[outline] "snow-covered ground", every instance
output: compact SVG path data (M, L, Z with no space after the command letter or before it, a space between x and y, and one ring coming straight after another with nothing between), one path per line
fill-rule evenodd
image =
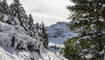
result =
M31 52L27 51L29 52L24 51L16 50L12 48L8 47L0 47L0 60L27 60L34 59L39 60L39 55L35 52Z
M0 60L33 60L31 59L40 60L68 60L63 57L58 55L57 55L50 51L46 50L41 53L41 56L40 56L35 52L24 51L16 50L12 48L8 47L0 47Z
M43 59L41 60L68 60L62 56L58 55L51 51L47 51L45 54L45 51L42 55Z
M46 50L43 46L41 41L34 39L28 35L27 35L25 30L23 29L25 28L21 28L23 27L17 25L15 26L0 22L0 60L68 60L66 59L62 56L57 54L51 50ZM34 46L34 49L38 49L40 50L40 54L36 51L30 52L32 51L29 51L27 46L29 42L30 43ZM50 40L49 46L54 44L55 46L55 43L54 43L51 41ZM17 49L17 45L19 48L24 48L23 50L19 49L21 50ZM61 47L61 44L56 45ZM13 42L14 39L14 44L12 44Z
M0 22L0 60L27 60L34 59L39 60L39 54L35 51L33 52L29 51L29 49L28 45L30 44L30 46L33 46L33 49L39 49L41 52L44 48L42 42L38 40L34 39L28 35L27 36L26 32L23 27L22 27L18 25L14 26L12 25L8 25L10 24Z
M66 59L61 55L60 54L61 47L62 48L64 47L64 43L63 45L64 41L65 41L71 37L76 36L76 34L71 32L70 31L68 26L66 25L69 24L71 23L59 22L49 27L47 27L47 29L46 33L48 34L49 44L49 49L47 50L44 48L41 41L34 39L28 35L27 35L25 30L21 26L15 25L17 26L13 26L5 23L0 22L0 60L68 60ZM39 52L33 51L34 52L29 51L27 46L28 44L29 43L30 43L34 45L34 49L38 49L40 50L40 54L37 53ZM14 47L11 47L13 42L10 40L14 39L12 38L15 37ZM20 47L20 48L24 48L26 50L18 50L17 48L18 44ZM19 43L20 43L22 44L19 45Z

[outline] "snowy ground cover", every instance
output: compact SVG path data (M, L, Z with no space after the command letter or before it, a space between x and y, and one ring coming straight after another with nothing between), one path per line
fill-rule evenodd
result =
M33 38L28 35L26 35L26 32L23 27L19 26L18 25L14 26L4 23L0 22L0 60L68 60L66 59L60 55L55 54L52 50L50 51L51 50L46 50L43 46L41 41L33 39ZM38 49L40 50L40 54L36 51L30 51L28 46L27 46L30 42L32 46L33 44L33 49ZM49 46L54 44L55 45L54 43L50 41ZM15 38L14 44L11 43L13 43L12 39L13 41ZM58 44L57 46L61 47L62 46ZM18 50L17 48L18 45Z

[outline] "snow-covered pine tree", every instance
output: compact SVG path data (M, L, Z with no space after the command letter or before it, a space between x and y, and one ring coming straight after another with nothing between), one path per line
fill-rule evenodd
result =
M8 0L2 0L4 1L0 2L0 11L3 13L8 14L9 8L7 1Z
M30 28L32 26L34 21L33 22L33 18L31 14L29 14L29 22Z
M76 4L73 6L68 6L68 9L73 12L73 13L72 17L71 15L72 21L73 24L70 26L71 28L74 32L78 32L79 34L79 36L68 40L69 41L65 42L65 48L64 50L65 54L64 52L65 57L70 58L68 59L74 58L72 59L76 58L78 60L78 57L80 57L80 55L85 56L90 54L91 56L92 54L92 60L104 60L105 49L104 45L105 47L105 32L104 34L105 30L105 0L70 0L74 3ZM70 57L71 56L73 57Z
M22 4L21 5L19 0L14 0L12 4L11 3L9 7L8 4L6 1L7 0L2 0L4 1L0 2L0 21L3 22L3 20L7 19L5 23L6 23L17 26L17 25L24 28L26 34L30 36L34 39L38 40L43 41L44 46L45 44L45 40L43 40L43 35L42 37L44 31L44 35L45 34L45 30L43 30L43 33L42 30L42 25L38 23L36 24L34 24L34 22L33 18L31 14L28 16L25 12L24 8L21 6ZM12 42L12 46L13 48L14 41L15 37L12 37L14 38L11 40ZM31 51L34 49L32 48L33 49L29 48L30 47L32 47L30 42L28 47ZM23 49L23 47L19 45L17 45L18 47L18 49ZM3 8L8 7L7 10ZM15 48L17 48L16 45ZM16 40L15 42L17 43ZM25 47L24 49L26 49ZM3 12L4 11L6 12ZM46 45L47 47L47 44Z
M7 0L3 0L3 3L7 4Z
M4 18L4 16L8 15L9 10L9 6L6 0L4 0L0 2L0 21L5 22L6 22L7 19Z
M29 27L28 22L29 22L28 17L23 7L22 8L22 3L21 5L19 0L14 0L12 4L10 6L10 12L11 16L13 16L17 17L20 23L20 25L24 27L26 31L29 31Z
M43 42L43 45L46 47L44 48L48 48L48 37L46 33L46 29L43 22L42 21L42 25L41 28L42 26L41 30L42 30L41 34Z
M36 23L36 27L35 25L36 29L39 29L39 23Z
M19 9L24 7L21 7L20 1L18 0L14 0L12 4L10 6L10 14L14 16L18 16L19 17L21 13L21 9Z

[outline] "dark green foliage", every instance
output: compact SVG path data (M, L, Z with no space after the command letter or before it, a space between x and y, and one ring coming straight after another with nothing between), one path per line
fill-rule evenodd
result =
M2 0L4 1L0 2L0 12L2 12L6 14L8 14L9 10L8 12L9 8L9 7L6 0Z
M29 22L30 28L32 26L34 22L33 19L32 15L30 13L29 18Z
M43 22L42 24L42 39L44 40L43 43L46 49L47 47L48 49L48 35L46 34L46 30Z
M30 45L32 44L30 42L27 46L28 48L31 52L35 50L34 47L34 45Z
M4 22L4 16L1 12L0 14L0 21L3 22Z
M72 22L71 20L72 24L70 26L71 30L75 32L77 32L80 34L77 37L69 39L65 44L64 52L64 56L70 59L69 57L73 58L72 55L72 54L74 55L81 56L85 56L91 54L94 59L96 60L100 59L98 60L103 60L103 59L102 55L103 56L105 52L101 54L99 53L102 52L104 50L105 40L104 42L105 38L105 14L104 15L105 10L105 6L102 6L105 4L105 0L70 0L74 3L76 4L73 6L68 6L67 8L71 11L73 12L71 17L69 18L72 18ZM75 43L78 42L77 44ZM77 47L79 48L74 48ZM74 42L71 42L72 41ZM85 50L87 51L84 51Z
M36 60L34 58L30 58L32 60Z
M14 47L15 49L15 44L17 41L14 35L11 40L11 47ZM25 50L25 48L21 46L23 45L20 45L24 42L20 41L21 42L17 44L16 49L23 50Z
M86 58L84 57L80 57L83 56L85 53L86 55L88 51L81 51L84 49L85 50L87 47L88 49L88 46L84 46L84 45L86 42L87 41L82 41L79 43L75 40L78 38L74 38L72 39L71 39L65 42L64 45L65 43L65 48L63 49L64 55L64 56L70 60L82 60ZM81 54L80 55L80 53L81 53Z
M11 40L11 47L14 47L15 39L14 35Z
M36 51L40 56L40 50L38 49L33 50Z
M34 51L38 53L40 56L40 49L35 48L35 46L30 43L27 45L29 51L33 52Z

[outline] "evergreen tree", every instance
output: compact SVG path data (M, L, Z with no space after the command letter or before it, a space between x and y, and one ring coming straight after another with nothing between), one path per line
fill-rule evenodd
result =
M105 10L105 0L71 0L74 3L76 4L74 6L68 6L68 9L74 13L72 15L70 18L72 18L72 25L70 27L74 32L78 32L80 34L76 37L68 40L74 41L69 43L68 45L66 41L65 46L66 46L64 50L64 54L66 58L67 56L70 56L70 54L69 55L67 54L68 52L65 52L65 51L69 51L69 53L71 53L73 50L70 51L70 49L69 48L71 48L71 46L74 48L75 48L76 46L78 46L74 51L76 50L76 52L75 55L77 55L78 56L79 55L80 56L82 54L82 56L85 56L89 54L91 54L93 58L92 58L93 60L103 60L104 59L104 53L105 53L104 51L104 45L105 45L105 42L104 39L105 39L105 33L104 33L105 32L105 14L104 13L105 11L104 10ZM69 48L67 47L69 45ZM68 50L65 49L68 48ZM66 53L67 55L65 55ZM77 42L79 42L77 43ZM75 56L76 57L76 56ZM78 59L77 60L78 60Z
M42 23L42 33L41 31L43 43L46 49L47 47L48 49L48 37L46 33L46 29L43 22Z
M35 25L36 29L39 29L39 23L36 23L36 27Z
M26 31L29 31L29 26L28 21L29 23L28 17L23 7L21 6L22 4L21 5L19 0L14 0L12 4L10 6L10 12L11 16L17 17L19 21L21 26L25 28Z
M4 1L0 1L0 20L1 22L5 22L6 20L4 17L8 15L9 9L9 8L8 4L6 0L2 0Z
M3 0L3 3L7 4L7 0Z
M3 14L8 14L9 10L9 6L8 5L7 0L2 0L4 1L0 2L0 12L5 13Z
M22 18L26 18L27 19L28 18L26 13L23 7L22 8L22 3L21 5L19 0L14 0L12 4L10 6L10 14L13 16L17 16L20 21L25 19Z
M21 6L20 1L18 0L14 0L12 4L10 6L10 14L14 16L18 16L19 17L21 13L21 8L24 8L22 7Z
M2 13L0 13L0 21L3 22L4 22L4 14Z
M29 22L30 28L32 26L34 21L33 22L33 18L31 14L29 16Z
M38 24L40 23L34 24L34 22L33 18L31 14L28 16L27 15L23 7L22 8L22 3L21 5L19 0L14 0L12 4L11 3L9 7L8 4L6 0L3 0L1 3L1 0L0 1L0 22L7 24L10 29L9 25L11 25L13 27L14 25L14 29L17 29L19 33L20 32L22 31L25 33L23 34L29 36L33 38L32 41L33 39L38 40L42 42L44 47L47 48L48 44L48 39L46 34L45 33L45 29L44 24ZM20 50L26 50L27 49L31 51L31 52L34 51L38 52L40 55L40 49L39 51L40 45L36 46L36 44L32 44L32 42L31 41L27 42L26 46L24 45L23 47L24 41L20 40L18 41L14 41L17 40L14 35L11 39L11 44L8 45L12 45L10 46ZM1 31L3 30L2 28ZM14 44L17 43L16 45ZM7 29L8 31L8 28Z

